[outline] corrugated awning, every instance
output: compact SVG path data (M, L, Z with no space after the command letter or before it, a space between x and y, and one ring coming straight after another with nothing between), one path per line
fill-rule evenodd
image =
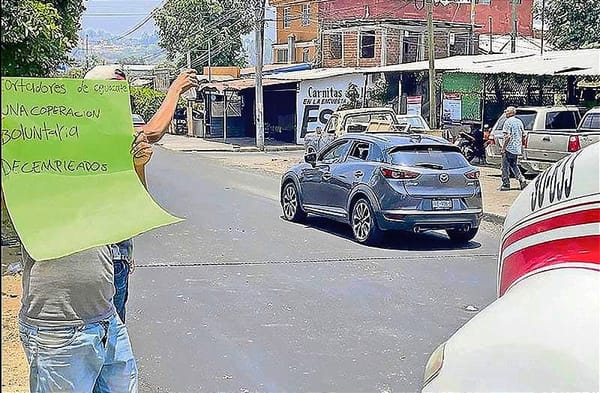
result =
M255 86L255 79L237 79L229 81L206 83L201 84L199 88L200 92L213 92L221 94L230 91L236 92L248 89L253 89ZM298 82L295 80L280 80L267 78L263 78L263 87L293 83Z
M543 56L539 54L506 54L471 56L459 56L437 59L435 63L436 70L442 71L487 74L497 74L501 73L531 75L556 75L595 76L600 75L600 49L581 49L579 50L546 52ZM428 70L428 61L410 63L381 67L376 67L366 70L370 73L391 72L411 72Z

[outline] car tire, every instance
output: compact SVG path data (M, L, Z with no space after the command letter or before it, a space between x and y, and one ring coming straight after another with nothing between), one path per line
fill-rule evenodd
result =
M368 200L364 198L360 198L352 205L350 222L354 238L359 243L369 245L376 245L380 243L383 237L383 231L378 226L374 212Z
M471 228L467 230L457 229L448 230L446 231L449 237L453 242L460 243L466 243L472 240L476 235L478 231L478 228Z
M293 181L289 181L282 186L281 197L281 201L284 219L288 221L297 222L301 222L306 219L307 214L302 209L300 205L298 193L298 189Z

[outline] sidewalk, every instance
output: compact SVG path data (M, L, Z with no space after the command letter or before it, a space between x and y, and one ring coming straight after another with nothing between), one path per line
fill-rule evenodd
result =
M183 136L166 135L159 144L170 150L194 152L244 152L248 154L227 154L223 156L213 156L225 165L250 169L255 169L280 176L291 166L303 160L303 147L297 145L281 143L267 147L265 152L260 152L250 143L254 143L253 138L232 138L230 143L224 143L220 141L205 140ZM501 169L483 166L479 168L481 172L480 183L481 183L484 202L484 219L497 224L503 224L508 210L520 192L516 181L512 180L512 188L508 191L499 191L498 188L501 182Z
M181 135L165 134L163 138L157 144L171 150L190 152L259 152L260 150L256 147L254 138L229 138L225 141L221 138L210 138L206 139ZM269 152L280 151L302 151L304 147L295 144L278 141L277 140L265 139L265 151Z

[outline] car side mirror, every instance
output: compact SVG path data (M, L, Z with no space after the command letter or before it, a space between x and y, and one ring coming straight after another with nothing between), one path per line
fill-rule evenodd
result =
M322 133L322 129L321 127L317 127L315 131L317 135L320 135Z
M312 152L304 155L304 158L305 162L310 164L314 167L316 165L317 157L317 153L313 152Z

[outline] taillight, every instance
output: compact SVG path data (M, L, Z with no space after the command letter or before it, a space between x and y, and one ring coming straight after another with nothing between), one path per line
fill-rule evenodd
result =
M465 173L464 176L468 179L474 180L479 179L480 175L480 172L478 171L473 171L471 172Z
M568 152L575 152L581 149L579 138L577 135L575 135L569 137L568 150Z
M495 145L496 143L494 138L492 134L490 134L488 139L489 143L489 145Z
M525 135L523 138L523 148L527 148L528 142L528 135Z
M386 168L381 168L381 172L384 177L390 179L402 180L413 179L417 178L420 174L418 173L406 170L398 170Z

